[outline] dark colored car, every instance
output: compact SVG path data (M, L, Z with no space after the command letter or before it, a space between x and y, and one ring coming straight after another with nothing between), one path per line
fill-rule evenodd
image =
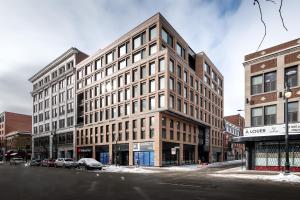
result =
M38 160L31 160L30 162L30 166L41 166L42 161L37 159Z
M46 159L41 162L41 166L50 167L54 167L55 165L55 160L53 159Z

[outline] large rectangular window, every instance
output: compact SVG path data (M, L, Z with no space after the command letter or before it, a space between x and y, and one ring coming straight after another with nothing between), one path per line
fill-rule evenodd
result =
M263 124L263 111L262 107L258 107L260 108L252 108L251 111L251 126L262 126Z
M127 44L126 43L124 44L123 45L119 47L119 57L121 57L127 53Z
M133 49L135 49L139 47L144 44L146 40L145 37L145 33L146 32L142 33L137 36L133 39Z
M150 33L149 37L150 41L156 38L157 33L156 28L156 26L154 26L150 28L149 31L149 35Z
M159 97L159 108L163 108L165 105L165 98L164 94L160 94Z
M173 47L173 37L164 29L162 29L162 38L166 43L172 47Z
M269 72L271 73L266 73L264 76L264 92L268 92L276 90L276 72Z
M276 106L274 105L270 106L268 106L264 107L264 125L269 125L276 124L276 115L277 111L276 110Z
M183 47L182 49L182 46L178 43L176 43L176 51L179 56L184 58L185 56L185 51Z
M251 77L251 92L252 96L254 94L258 94L263 92L263 76L261 75L257 76L255 76Z
M289 103L288 104L288 122L295 123L293 122L298 122L298 102L291 102Z
M287 80L289 87L293 87L298 85L298 66L294 66L292 67L286 68L285 71L285 80Z

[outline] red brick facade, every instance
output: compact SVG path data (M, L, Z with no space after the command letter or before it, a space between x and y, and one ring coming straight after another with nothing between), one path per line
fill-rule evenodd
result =
M264 103L275 101L277 101L277 92L272 92L270 93L266 93L258 95L252 96L250 101L250 105L252 105Z
M277 66L277 59L275 59L277 58L273 59L259 63L252 65L251 66L251 73L253 73L269 69L274 68L278 67Z

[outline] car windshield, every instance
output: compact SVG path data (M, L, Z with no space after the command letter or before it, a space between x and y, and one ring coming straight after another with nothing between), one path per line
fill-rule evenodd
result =
M66 159L64 160L66 161L73 161L73 159L68 158Z
M100 163L96 160L92 158L87 158L83 160L88 164L97 163L97 164Z

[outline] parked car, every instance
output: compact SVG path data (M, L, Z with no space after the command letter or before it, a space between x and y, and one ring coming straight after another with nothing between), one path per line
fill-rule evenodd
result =
M82 158L76 163L78 163L78 167L80 168L84 168L89 170L90 169L97 169L101 170L103 166L103 164L96 160L92 158Z
M32 166L41 166L41 163L42 161L38 159L34 159L30 161L29 165Z
M10 165L16 165L21 164L26 162L22 159L24 158L11 158L10 163Z
M53 159L45 159L41 162L41 166L52 167L54 167L55 160Z
M70 158L59 158L55 160L55 164L54 165L55 167L59 167L70 168L77 167L77 162Z

